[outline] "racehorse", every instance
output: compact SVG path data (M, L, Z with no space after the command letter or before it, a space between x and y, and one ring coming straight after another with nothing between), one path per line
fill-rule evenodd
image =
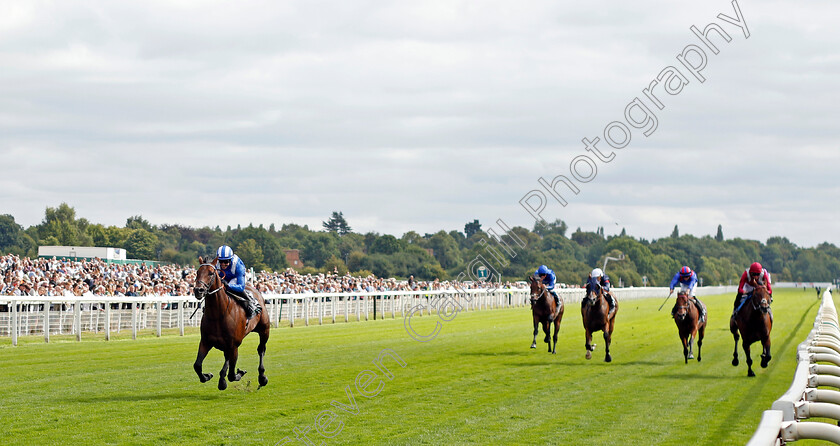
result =
M545 335L544 342L548 344L548 352L556 355L556 345L558 337L559 328L564 312L564 304L561 297L559 307L555 302L553 296L542 281L537 280L533 277L529 277L530 287L530 300L534 327L532 349L536 349L536 338L539 331L539 325L542 324ZM550 325L553 322L554 327L553 344L549 342Z
M762 342L761 367L765 369L771 359L770 350L770 334L772 327L772 313L770 309L770 298L766 286L758 285L746 302L742 303L740 309L730 318L730 329L733 335L735 342L732 365L736 367L739 363L738 356L738 338L743 337L742 344L748 367L748 377L754 377L755 375L751 367L753 362L750 355L750 345L757 341Z
M194 292L197 299L206 299L205 308L200 327L201 338L194 369L203 384L213 378L213 373L202 373L202 363L211 348L217 348L224 353L225 361L220 373L218 389L223 390L227 389L226 374L229 381L239 381L247 371L236 369L238 349L246 335L251 332L258 332L260 340L257 350L259 357L259 387L267 385L263 361L270 328L270 321L263 298L259 292L249 284L245 287L254 295L262 309L261 314L252 318L246 325L245 310L226 292L221 276L221 270L217 269L218 259L211 260L199 257L200 266L197 271Z
M605 291L601 286L597 278L590 278L585 298L581 301L581 310L583 323L586 333L586 359L591 359L591 352L594 351L595 346L592 342L592 333L599 331L603 331L603 335L605 342L605 362L611 362L610 348L611 338L615 323L615 318L618 308L618 302L616 301L614 310L610 313L608 301L604 295Z
M697 344L698 348L697 361L701 362L701 351L702 343L706 326L706 321L700 321L700 312L687 292L680 291L677 295L675 306L674 318L682 344L686 365L689 359L694 359L692 348L693 340L697 337Z

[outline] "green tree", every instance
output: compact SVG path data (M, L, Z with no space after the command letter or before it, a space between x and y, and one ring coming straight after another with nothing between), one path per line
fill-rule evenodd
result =
M717 235L716 233L715 240L719 242L720 242L724 241L724 237L722 229L722 225L718 225L717 230Z
M429 245L434 251L434 255L435 257L443 268L448 269L456 266L461 263L460 251L458 243L451 235L442 230L432 236L429 240Z
M125 246L129 258L148 260L154 260L157 258L155 250L158 241L156 236L152 233L144 229L134 229L126 239Z
M342 212L333 212L331 217L326 221L322 222L323 228L329 232L335 233L339 235L344 235L350 233L352 229L347 222L344 217Z
M23 231L23 227L16 223L14 217L8 214L0 215L0 254L9 250L14 247L18 247L20 236Z
M125 227L128 229L142 229L147 231L151 233L155 233L155 228L146 220L140 215L129 217L126 221Z
M374 241L370 247L369 251L372 255L378 253L387 255L396 253L401 250L401 246L400 241L390 234L385 234Z
M679 232L678 225L675 225L674 229L671 234L670 237L673 238L679 238Z
M335 256L331 256L325 263L323 268L325 273L330 274L337 272L340 275L344 275L348 272L348 268L342 260Z
M249 238L239 243L235 251L238 256L242 259L246 266L252 268L256 271L260 271L269 270L269 268L264 262L264 255L262 250L255 240Z
M475 219L473 222L465 224L464 231L466 238L470 238L473 235L481 231L481 225L478 219Z
M318 268L322 268L327 259L333 256L339 256L336 240L337 236L332 233L317 232L313 232L306 236L303 242L303 248L301 251L301 257L305 264Z
M73 246L91 246L93 243L91 238L84 232L89 223L84 219L76 219L75 209L65 203L61 203L57 208L46 207L45 218L37 228L38 239L43 240L52 235L58 241L60 245Z

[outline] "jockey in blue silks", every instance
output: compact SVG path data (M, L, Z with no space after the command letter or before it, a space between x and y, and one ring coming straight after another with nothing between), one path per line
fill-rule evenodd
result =
M261 308L257 300L251 293L246 290L246 268L244 263L233 251L229 246L223 245L217 249L218 268L226 289L232 294L240 299L244 298L244 302L240 300L244 305L246 313L246 324L252 317L261 313Z
M558 295L554 289L556 284L556 277L555 273L544 265L542 265L535 271L534 276L542 281L542 283L546 285L546 288L551 294L554 298L555 302L558 307L560 306L560 301Z
M681 291L688 292L700 312L700 321L706 321L706 307L696 298L695 291L698 282L698 278L695 272L691 270L688 266L683 266L678 273L675 274L670 284L669 298L673 292L677 284L680 284ZM672 318L676 312L677 308L676 305L672 310Z

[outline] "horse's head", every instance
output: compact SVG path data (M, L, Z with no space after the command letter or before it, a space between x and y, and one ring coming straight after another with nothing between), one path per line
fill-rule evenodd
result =
M538 280L533 276L529 276L530 292L530 301L531 305L535 304L546 290L545 286L542 282Z
M598 278L589 277L587 282L586 293L584 300L588 305L593 306L598 302L602 292L602 288Z
M761 311L762 314L767 314L770 308L770 301L771 299L767 290L766 286L760 285L753 291L752 299L752 303L753 307Z
M689 308L688 293L684 291L680 291L677 295L675 306L676 306L677 310L674 315L675 319L679 321L683 321L688 314Z
M217 260L215 259L211 260L200 256L198 260L200 265L197 270L194 288L194 294L196 299L200 300L204 298L208 295L218 291L219 287L218 283L219 279L217 271Z

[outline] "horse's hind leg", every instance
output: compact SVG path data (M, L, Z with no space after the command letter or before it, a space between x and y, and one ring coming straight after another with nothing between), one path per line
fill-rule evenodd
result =
M238 360L238 348L234 348L228 357L226 354L226 358L229 363L228 380L233 381L231 382L238 381L248 372L236 368L236 364ZM233 371L236 370L236 373Z
M680 340L683 347L683 351L685 363L687 364L689 351L688 345L687 338L680 334Z
M705 327L705 321L704 323L700 325L698 332L698 334L699 334L697 343L698 347L697 361L700 362L701 360L701 351L702 343L704 335Z
M264 359L264 355L266 350L266 344L269 337L269 331L267 326L266 329L259 333L260 337L260 342L257 348L257 351L259 355L259 375L258 379L260 387L267 385L268 381L265 375Z
M552 348L551 350L552 354L556 354L556 344L558 339L558 335L560 323L560 317L562 317L562 312L554 321L554 326L553 343Z
M769 337L765 340L761 342L763 347L761 357L761 362L760 364L762 368L766 368L768 364L771 359L770 350L770 339Z
M594 346L591 345L592 338L592 334L587 328L586 331L586 341L585 345L586 351L586 358L587 360L591 359L591 353L593 349L594 351Z
M194 369L202 383L209 381L213 377L213 373L202 373L202 367L203 361L211 348L202 342L200 342L197 357L194 363Z
M688 354L686 358L686 363L688 359L694 359L693 351L694 333L693 333L689 335L688 342Z

